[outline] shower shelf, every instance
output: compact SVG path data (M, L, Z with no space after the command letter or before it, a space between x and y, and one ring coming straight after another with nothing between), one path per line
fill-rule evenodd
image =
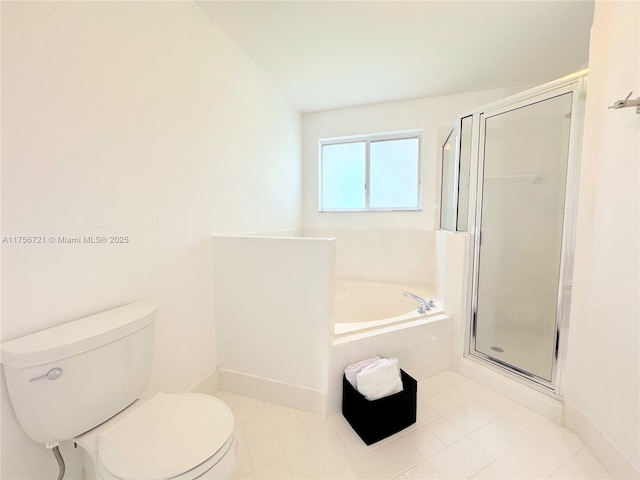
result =
M542 171L538 171L536 174L520 175L497 176L487 177L484 178L485 183L541 183L543 176Z

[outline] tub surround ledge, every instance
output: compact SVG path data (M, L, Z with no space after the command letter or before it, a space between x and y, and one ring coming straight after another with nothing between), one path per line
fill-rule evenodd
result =
M414 319L410 319L384 325L375 325L369 328L363 328L353 331L348 330L343 333L336 333L330 345L338 345L368 338L383 334L427 324L439 321L450 319L451 317L443 313L434 313L427 316ZM346 326L351 324L342 324Z

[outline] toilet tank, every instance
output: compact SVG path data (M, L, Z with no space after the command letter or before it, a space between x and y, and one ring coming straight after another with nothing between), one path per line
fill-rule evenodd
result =
M52 443L70 439L96 426L122 410L138 398L148 383L152 364L153 326L156 306L144 303L134 303L66 323L0 344L1 361L12 404L19 422L29 437L38 443Z

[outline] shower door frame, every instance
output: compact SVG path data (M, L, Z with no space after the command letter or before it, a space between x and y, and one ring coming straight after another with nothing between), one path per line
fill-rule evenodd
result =
M489 105L473 113L474 123L474 136L472 169L470 173L474 181L470 181L469 210L469 225L472 238L472 252L471 297L468 303L469 308L466 335L465 357L470 359L557 398L562 398L561 380L563 371L569 320L573 270L575 226L577 211L581 146L587 71L586 70L527 91ZM556 330L551 382L475 350L478 306L480 235L482 220L483 191L485 152L485 123L488 118L554 98L567 93L572 93L571 116L564 201L564 213L561 245L560 270L556 311Z

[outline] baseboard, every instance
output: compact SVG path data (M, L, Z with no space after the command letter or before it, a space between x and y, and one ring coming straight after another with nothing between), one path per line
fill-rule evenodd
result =
M239 394L261 400L266 401L320 415L326 415L327 394L325 392L301 386L229 370L218 369L218 383L221 390Z
M565 426L575 432L615 479L640 479L640 470L629 459L611 440L598 426L594 421L575 405L566 402L565 406L563 422Z
M188 388L188 392L193 393L201 393L210 395L214 395L219 389L219 383L218 372L219 371L215 370L208 375L189 389Z

